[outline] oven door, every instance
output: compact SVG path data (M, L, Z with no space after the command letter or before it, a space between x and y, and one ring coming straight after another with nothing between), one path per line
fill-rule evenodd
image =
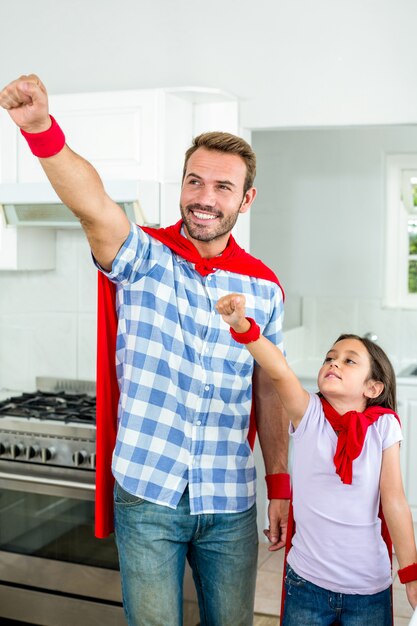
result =
M94 538L94 472L88 471L80 472L75 479L73 470L30 465L30 473L25 470L26 463L2 461L0 465L0 617L47 626L90 626L94 624L117 626L126 624L123 614L117 553L113 538L101 540Z

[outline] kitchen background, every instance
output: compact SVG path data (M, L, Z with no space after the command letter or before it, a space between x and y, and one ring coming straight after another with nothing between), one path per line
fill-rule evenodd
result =
M23 0L17 5L1 5L0 81L3 85L23 73L37 72L52 95L131 90L191 90L195 87L227 94L238 103L234 117L235 129L251 139L258 156L257 197L244 238L252 253L263 258L277 272L286 290L286 321L288 358L299 365L299 374L310 378L327 345L342 331L375 332L399 370L416 359L417 309L383 308L386 263L385 158L390 154L417 154L417 84L412 80L417 54L413 26L417 5L412 1L320 0L316 2L263 0L254 8L249 0L212 1L209 5L197 0L124 1L123 12L114 0L59 0L39 0L36 4ZM95 343L96 275L82 232L74 230L56 230L55 268L47 271L0 271L0 389L33 390L36 376L95 379ZM3 183L19 181L19 169L12 161L19 157L7 149L11 127L3 111L0 128L0 169ZM175 157L176 172L170 172L170 180L180 177L183 149ZM206 111L203 126L215 123L216 115ZM177 219L176 198L173 194L170 214ZM23 153L27 169L31 157ZM264 499L263 484L259 496Z
M286 341L288 356L311 386L318 359L340 332L375 332L398 370L417 359L417 308L385 307L386 239L386 157L395 154L417 155L417 84L414 78L417 56L415 29L417 6L414 0L280 0L260 0L255 6L251 0L124 0L123 4L114 0L25 0L0 5L0 85L4 85L23 73L37 72L52 95L131 90L188 89L219 90L237 102L237 130L250 138L258 157L257 200L250 213L250 251L265 261L278 273L286 292ZM54 270L0 270L0 389L33 391L37 375L89 380L95 378L96 272L81 230L56 230ZM7 115L0 111L0 183L12 182L10 158ZM415 384L401 398L405 412L416 410ZM407 484L417 512L417 487L415 479ZM417 431L410 423L409 440L417 446ZM264 482L259 481L259 502L265 502ZM266 511L260 506L260 528ZM177 179L183 163L179 157ZM169 211L177 217L174 203Z
M417 310L383 309L385 224L384 157L390 153L417 153L417 84L412 80L417 54L413 27L417 6L412 0L355 0L283 1L262 0L255 8L249 0L213 0L210 5L198 0L124 0L123 11L115 0L39 0L36 4L23 0L17 5L1 5L0 84L5 84L23 73L38 72L51 94L181 87L195 85L233 94L239 101L239 129L250 134L259 159L257 185L260 193L251 213L251 251L265 259L278 273L287 291L286 329L306 324L312 332L307 339L308 356L321 356L323 349L339 330L374 331L398 365L413 358L417 331ZM57 231L56 270L41 272L0 272L0 388L32 388L38 373L90 378L94 373L95 274L82 233ZM1 145L0 168L11 158Z
M306 350L309 357L322 357L329 345L342 331L363 334L373 331L398 368L417 357L417 311L383 307L386 269L386 157L393 154L411 154L417 152L417 126L408 124L395 126L357 127L253 132L253 144L259 159L258 196L251 223L251 249L277 270L287 292L286 329L304 325L311 330Z

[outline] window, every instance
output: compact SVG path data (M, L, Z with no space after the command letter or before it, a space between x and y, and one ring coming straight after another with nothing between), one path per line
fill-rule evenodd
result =
M386 229L385 262L385 286L384 305L388 307L417 308L417 154L407 154L403 155L388 155L386 161Z
M417 218L412 218L408 220L409 249L408 264L408 290L409 294L417 294ZM416 204L417 207L417 201Z

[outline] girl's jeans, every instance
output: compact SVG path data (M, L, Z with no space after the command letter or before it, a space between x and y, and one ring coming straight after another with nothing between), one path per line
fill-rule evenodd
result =
M198 596L201 626L252 626L258 550L258 539L256 523L256 506L242 513L190 515L188 489L184 493L176 509L151 503L128 493L115 483L115 531L120 563L124 609L129 626L182 626L183 598L182 589L186 557L191 566Z
M329 626L334 623L343 626L392 626L391 588L378 593L370 595L347 594L332 592L315 585L298 576L291 567L287 564L285 579L285 587L286 595L284 609L283 626Z

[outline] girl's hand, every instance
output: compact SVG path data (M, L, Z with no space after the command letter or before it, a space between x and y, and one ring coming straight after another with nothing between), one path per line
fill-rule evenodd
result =
M237 333L245 332L249 329L250 323L246 320L245 313L245 296L233 293L235 294L229 294L219 299L216 306L217 311L222 315L223 320L233 328Z

